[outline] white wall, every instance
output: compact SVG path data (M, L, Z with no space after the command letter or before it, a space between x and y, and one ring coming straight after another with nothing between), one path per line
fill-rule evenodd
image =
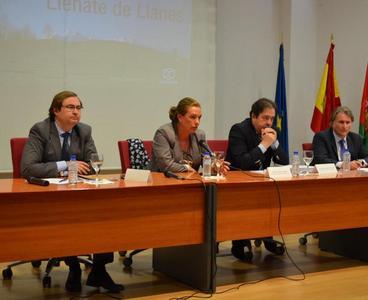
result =
M335 47L335 69L340 90L342 103L349 106L357 117L353 129L357 132L359 111L368 54L368 40L366 36L368 1L362 0L282 0L278 1L268 0L223 1L217 0L216 81L216 116L215 133L218 138L226 137L230 126L247 116L252 103L262 96L274 99L276 82L279 43L282 32L285 51L285 64L289 125L289 137L290 151L301 148L301 143L312 140L313 135L310 126L316 96L330 44L330 34L334 33Z
M232 124L239 122L248 116L251 104L260 97L266 97L274 99L275 92L280 34L279 1L259 0L248 1L240 0L223 1L219 0L217 4L216 53L216 113L215 132L217 138L226 138Z
M319 61L316 60L317 44L317 29L316 6L314 0L305 1L301 0L292 0L290 3L290 34L288 64L289 62L287 87L288 101L289 135L290 153L294 150L301 150L301 144L305 142L311 142L313 137L313 133L310 128L310 123L314 108L315 99L317 92L320 78L322 75L322 69L327 56L327 51L323 60ZM326 48L329 48L329 39L324 42Z

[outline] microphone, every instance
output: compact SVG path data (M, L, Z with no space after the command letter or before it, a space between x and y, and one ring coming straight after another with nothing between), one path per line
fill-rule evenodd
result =
M199 140L199 142L198 142L201 147L207 151L210 155L211 156L212 156L213 158L214 154L210 149L206 143L205 140Z
M49 185L49 181L43 179L30 176L30 177L27 178L28 183L42 186L47 186Z
M167 169L164 173L165 177L170 178L174 178L180 180L184 180L184 178L168 170Z

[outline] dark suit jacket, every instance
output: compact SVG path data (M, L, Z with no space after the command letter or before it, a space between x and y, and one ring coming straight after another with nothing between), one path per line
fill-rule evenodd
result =
M336 164L338 161L338 154L335 139L333 133L333 131L330 127L330 129L316 133L313 139L314 158L313 163L315 164L328 163L332 163ZM363 159L368 163L368 153L363 144L362 138L357 134L350 131L346 139L349 151L351 155L351 160Z
M58 174L56 162L61 160L61 144L57 129L54 122L48 118L36 124L31 128L29 135L29 139L25 146L22 157L21 168L22 176L26 178L30 176L37 177L57 177ZM96 153L96 148L91 135L91 126L79 122L73 129L70 144L70 154L76 154L77 160L86 161L88 162L92 153Z
M275 150L270 147L267 150L264 154L258 146L261 140L251 122L251 118L248 118L243 121L232 126L229 134L227 154L226 160L230 162L232 166L245 170L253 170L264 169L270 166L271 158L276 164L287 165L288 163L288 155L280 146Z

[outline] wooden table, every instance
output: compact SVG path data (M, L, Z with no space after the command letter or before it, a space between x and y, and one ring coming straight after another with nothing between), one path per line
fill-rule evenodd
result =
M96 186L83 183L72 185L50 185L46 187L28 184L24 179L0 180L0 261L25 260L67 256L85 253L98 253L132 249L138 249L166 247L171 251L171 257L178 265L167 266L165 257L159 255L160 250L155 254L154 268L180 280L202 291L211 292L214 288L211 274L215 268L214 236L210 229L213 223L207 216L213 214L212 195L206 197L202 182L195 180L180 181L165 178L162 173L152 173L152 181L148 183L129 183L112 176L106 176L114 180L113 184ZM184 264L188 265L190 259L190 268L179 268ZM182 252L182 245L189 245ZM188 257L190 251L192 256Z
M351 172L331 178L321 178L315 175L274 182L270 179L245 172L230 172L225 179L206 184L206 192L196 176L191 176L196 180L182 181L166 178L161 174L153 172L151 184L131 184L118 180L110 185L93 186L85 184L78 184L74 186L52 185L45 187L30 185L21 179L9 180L0 180L0 261L33 259L90 253L107 252L128 249L153 248L153 267L203 291L210 292L215 290L215 241L262 237L279 234L278 221L283 234L311 231L318 231L368 226L368 176L359 172Z
M368 226L368 176L362 172L350 172L346 174L339 174L333 178L326 178L315 175L295 178L288 180L282 180L275 182L269 179L247 172L230 172L223 181L219 181L217 185L217 240L220 241L245 238L254 238L280 234L278 227L279 212L281 205L280 227L283 234L288 234L301 232L320 231Z

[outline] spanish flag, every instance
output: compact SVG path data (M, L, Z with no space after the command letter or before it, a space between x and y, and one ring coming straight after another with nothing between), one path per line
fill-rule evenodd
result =
M329 52L323 74L319 90L315 104L314 112L311 123L311 129L316 133L323 130L329 128L329 122L332 114L335 109L341 105L338 89L337 82L334 70L334 45L332 42L331 44Z
M359 133L363 140L364 145L368 150L368 66L367 64L365 80L361 104L360 116L359 129Z

